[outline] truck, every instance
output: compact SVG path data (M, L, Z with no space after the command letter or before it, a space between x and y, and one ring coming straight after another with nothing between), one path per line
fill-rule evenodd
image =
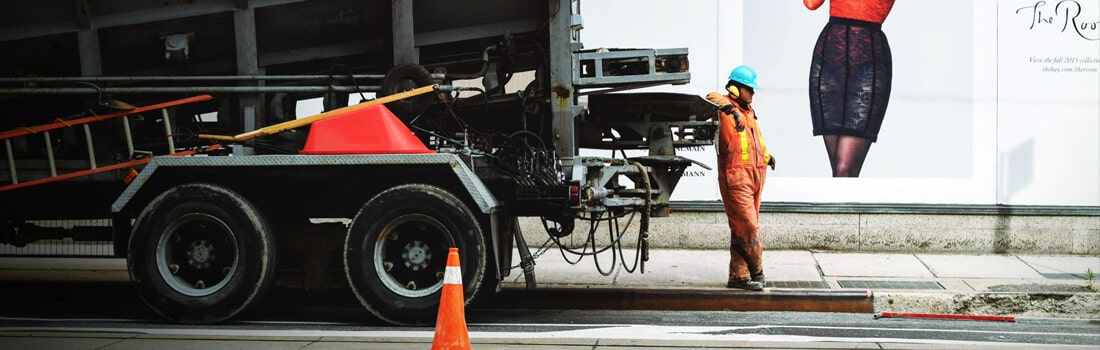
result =
M565 251L585 255L613 249L636 249L631 271L645 268L649 219L670 215L669 199L685 169L699 162L675 154L677 149L713 145L716 107L695 95L627 90L690 82L688 49L585 48L580 38L583 27L580 0L492 1L329 0L95 1L44 0L10 5L0 26L0 89L0 135L5 147L0 173L0 248L51 244L65 255L87 255L63 250L64 245L89 242L107 245L105 256L126 259L132 286L148 308L171 321L195 324L220 323L245 312L275 286L320 290L347 287L371 315L391 324L421 324L435 319L448 248L458 248L466 303L491 297L517 266L531 289L536 286L533 254L521 231L520 219L540 223L549 240ZM299 117L299 106L318 102L323 112Z

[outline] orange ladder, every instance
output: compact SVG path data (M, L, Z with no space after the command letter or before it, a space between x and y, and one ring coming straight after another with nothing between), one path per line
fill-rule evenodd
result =
M123 162L106 166L98 166L95 158L90 123L122 117L125 138L128 151L132 158L134 154L133 138L130 129L129 116L148 111L161 110L164 120L169 155L191 155L195 151L176 152L170 123L167 108L189 103L211 100L211 95L200 95L191 97L136 108L102 115L96 115L68 120L56 119L51 123L28 127L19 127L8 131L0 132L0 140L4 141L11 179L11 183L0 187L0 192L79 177L114 170L139 166L151 161L151 157ZM82 126L87 146L90 169L77 171L58 175L50 134L51 130L73 127ZM14 138L38 133L42 133L46 141L47 158L50 170L50 176L23 182L19 182L11 141Z

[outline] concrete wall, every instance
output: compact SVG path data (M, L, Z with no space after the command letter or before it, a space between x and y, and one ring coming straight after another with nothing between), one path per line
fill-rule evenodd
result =
M976 253L1027 253L1100 255L1100 216L1017 216L995 215L905 214L831 213L766 213L761 213L761 231L765 249L802 249L846 251ZM651 218L649 240L652 248L700 249L728 249L728 230L724 213L713 211L674 212L669 218ZM525 238L533 251L549 239L538 219L521 217L521 225ZM561 239L568 245L578 247L587 242L588 224L579 220L574 234ZM597 247L609 241L605 224L595 232ZM635 243L638 224L636 218L624 240Z

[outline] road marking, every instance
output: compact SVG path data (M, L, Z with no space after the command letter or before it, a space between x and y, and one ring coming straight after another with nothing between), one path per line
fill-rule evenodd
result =
M842 331L927 332L952 333L982 333L1002 335L1054 335L1093 338L1100 338L1097 334L1075 334L965 330L952 330L863 327L803 326L769 325L741 326L696 326L609 325L561 324L472 324L471 326L547 327L560 328L569 327L574 329L546 331L495 331L489 332L473 331L469 333L471 339L568 339L663 340L728 341L811 342L901 343L951 345L1005 345L1009 343L978 341L876 337L847 337L734 333L738 331L773 329L808 329ZM293 337L315 339L328 337L375 338L433 338L434 331L426 327L421 330L367 330L357 331L228 329L224 326L217 328L181 328L177 329L130 327L109 328L102 327L0 326L0 332L87 332L140 334L152 336L241 337ZM339 323L298 322L281 322L287 325L339 325ZM89 321L142 322L135 320L85 319ZM69 321L76 322L75 318L64 320L47 320L51 322ZM0 320L36 320L30 319L0 318ZM345 323L349 326L362 326L354 323ZM257 324L265 322L239 322Z

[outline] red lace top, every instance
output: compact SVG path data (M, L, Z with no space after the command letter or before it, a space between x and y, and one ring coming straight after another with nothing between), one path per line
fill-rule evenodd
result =
M882 24L888 15L894 3L894 0L830 0L830 16L847 18ZM817 10L826 0L804 0L804 5L811 10Z

